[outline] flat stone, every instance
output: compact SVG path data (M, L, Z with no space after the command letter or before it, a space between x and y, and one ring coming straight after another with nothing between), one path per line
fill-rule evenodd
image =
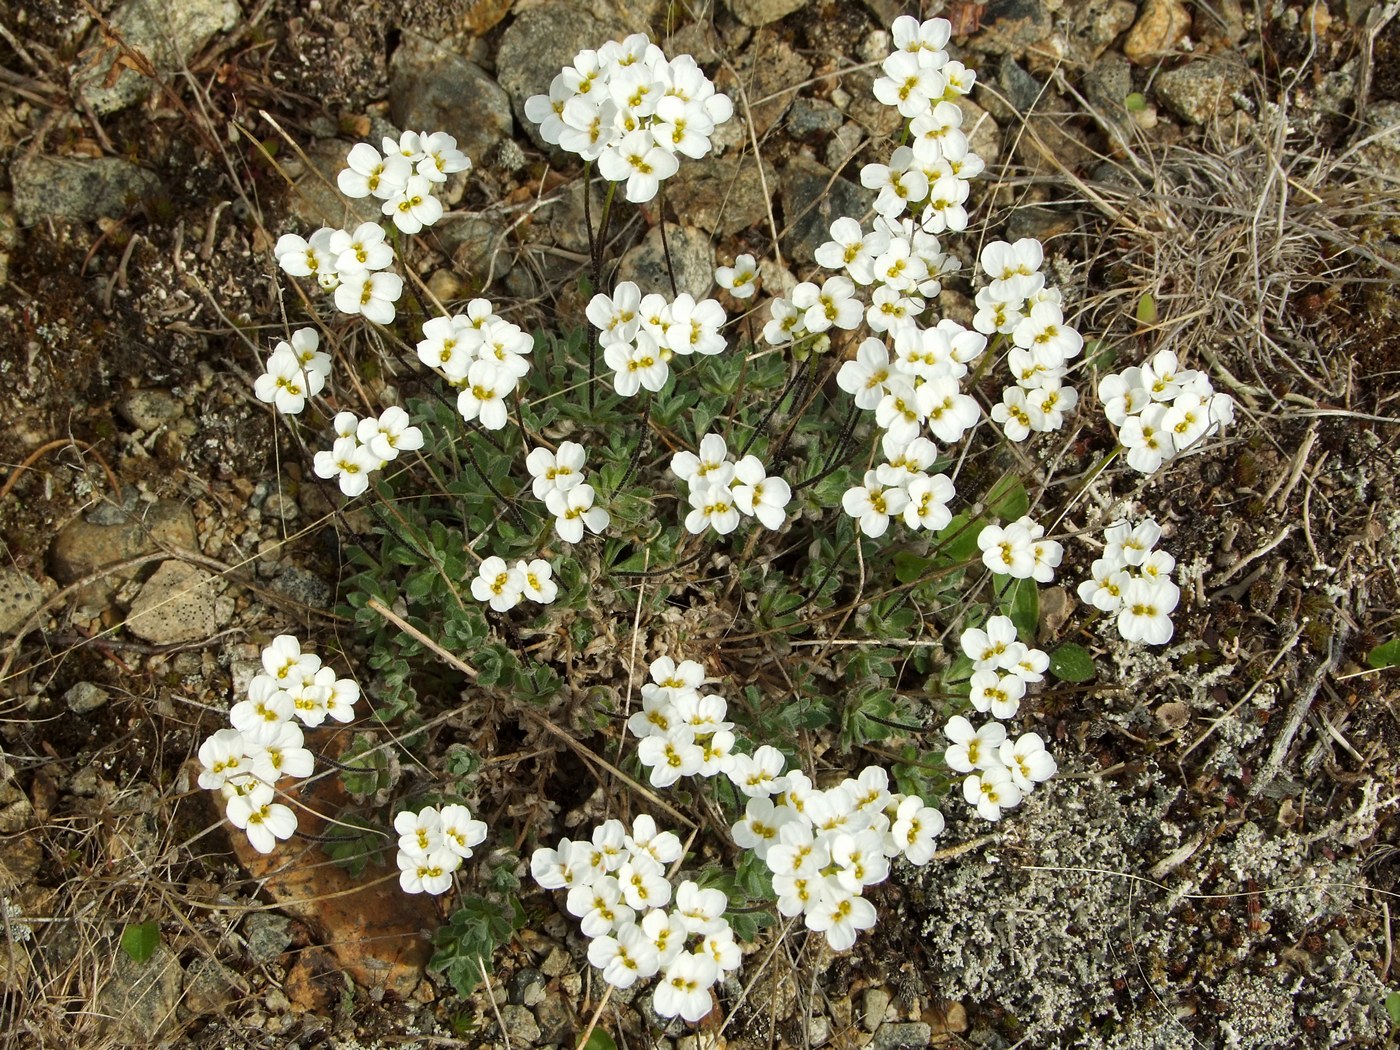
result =
M154 644L170 644L202 640L211 637L227 621L230 610L223 609L217 599L221 584L218 577L198 567L173 559L162 563L144 585L131 606L126 625L135 636Z
M0 569L0 635L7 635L22 626L57 588L53 580L46 578L37 581L26 574L13 569Z
M121 524L99 525L79 519L72 521L60 531L49 552L50 570L60 583L68 584L92 574L106 566L165 549L197 550L196 528L192 512L182 503L163 500L134 510Z
M861 1025L867 1031L874 1032L883 1025L885 1017L892 1000L890 993L886 989L879 987L870 987L863 992L862 1003Z
M443 220L434 229L444 249L451 257L458 272L473 278L477 287L485 287L490 281L502 279L510 270L516 253L508 238L508 227L499 217L489 213L477 213L469 212Z
M524 1006L507 1004L501 1008L501 1023L503 1027L503 1034L507 1035L511 1044L533 1045L541 1041L541 1029L532 1012Z
M332 587L318 576L306 570L293 566L286 566L271 583L271 588L292 600L311 608L328 610L334 600Z
M90 682L79 682L70 688L63 696L70 711L76 714L85 714L100 708L110 701L111 695L108 691Z
M793 103L788 112L786 129L792 137L802 139L817 138L824 134L833 133L844 122L844 117L839 109L827 101L820 99L799 98Z
M516 971L512 976L509 985L509 996L512 1003L527 1007L534 1007L545 999L547 992L547 983L543 974L538 970L526 967Z
M932 1035L932 1030L929 1024L921 1022L907 1022L903 1023L887 1023L880 1026L875 1032L868 1046L872 1050L904 1050L904 1048L923 1048L928 1046Z
M700 228L723 237L739 232L766 220L769 193L775 193L779 184L777 171L766 160L762 164L762 178L752 152L742 154L732 153L724 157L711 156L683 164L673 180L674 186L668 189L668 198L683 205L685 219Z
M1044 0L990 0L983 9L982 26L978 37L979 47L990 53L1019 55L1049 36L1053 28L1053 21Z
M207 957L200 957L193 960L185 970L182 1005L191 1015L200 1016L219 1012L231 1003L236 995L246 990L246 985L238 974L218 961Z
M807 0L730 0L730 8L737 19L746 25L756 27L772 23L802 8Z
M1133 92L1132 67L1128 60L1116 52L1107 52L1098 59L1084 75L1083 88L1088 99L1110 117L1126 117L1125 100Z
M1075 9L1071 25L1071 38L1088 60L1098 60L1107 54L1111 44L1134 24L1137 14L1137 5L1130 0L1088 0Z
M346 989L346 981L333 953L323 946L311 946L298 952L283 982L283 988L290 1002L303 1013L323 1013L328 1011Z
M273 962L290 946L292 939L292 921L289 917L271 912L254 912L244 920L242 932L248 952L254 962L266 964Z
M175 1022L183 981L183 971L175 954L164 945L158 945L153 953L139 963L114 945L108 954L112 962L112 976L97 995L92 1008L104 1021L104 1034L113 1041L126 1044L144 1045L157 1042Z
M143 389L126 392L117 403L118 410L131 424L141 430L150 432L179 418L184 412L184 404L168 391L160 389Z
M653 228L642 241L625 254L618 268L617 282L630 280L636 283L644 295L653 292L659 293L669 299L673 296L669 273L674 270L676 293L689 293L698 300L705 297L713 286L714 252L708 237L701 231L691 226L683 227L666 223L666 238L670 253L671 267L669 271L660 226Z
M789 260L804 264L815 263L815 250L830 237L830 226L835 219L848 216L863 222L877 195L845 178L833 176L832 171L814 160L798 154L782 171L780 198L783 222L787 228L782 240L782 247Z
M155 81L133 68L129 51L138 52L162 78L178 73L217 32L231 30L243 15L236 0L181 0L172 4L153 0L127 0L109 17L114 36L122 41L121 46L96 27L93 32L93 41L74 66L83 71L76 82L80 95L98 115L113 112L145 98L155 89Z
M1189 11L1180 0L1146 0L1122 47L1123 54L1134 64L1151 64L1164 55L1175 52L1190 30L1192 19Z
M14 210L21 225L28 226L46 219L69 221L91 221L101 218L117 218L134 209L141 200L158 192L162 183L156 174L122 157L75 158L50 156L37 153L11 167Z
M456 137L460 149L470 157L474 165L480 165L499 140L510 138L514 129L509 96L485 71L471 61L442 44L416 33L405 32L390 61L390 116L400 128L431 132L444 131Z
M1153 82L1154 93L1173 114L1189 123L1200 126L1217 117L1226 115L1233 109L1232 94L1241 89L1245 82L1243 71L1226 59L1206 58L1160 74Z
M547 94L552 79L565 65L571 65L576 54L583 49L595 49L608 40L623 35L619 26L598 20L579 4L561 2L545 4L527 11L520 12L502 36L496 58L497 80L509 97L517 117L533 142L542 148L549 148L538 135L538 127L524 115L524 104L527 98L537 94Z

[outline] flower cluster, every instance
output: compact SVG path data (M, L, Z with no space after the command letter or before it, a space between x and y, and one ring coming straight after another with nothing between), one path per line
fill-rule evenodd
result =
M914 124L934 113L946 99L970 93L976 76L960 62L950 61L945 49L951 37L951 22L939 17L921 22L912 16L905 15L896 18L891 26L892 41L897 49L882 62L883 75L874 82L872 90L877 99L884 104L897 108L903 117L913 119ZM928 137L924 128L911 127L911 134L919 138Z
M1061 294L1057 288L1047 287L1042 273L1043 247L1037 239L1023 238L1012 244L998 240L985 245L980 257L981 269L990 282L976 293L974 327L985 334L1007 336L1014 343L1008 353L1008 363L1016 384L1003 390L1002 400L990 413L1010 441L1025 441L1030 433L1058 430L1079 401L1076 390L1064 384L1070 361L1082 351L1083 337L1064 321Z
M754 517L766 528L776 530L783 525L792 495L790 485L781 477L769 476L763 463L754 455L745 455L737 462L730 461L725 441L717 435L707 434L702 439L697 453L682 451L672 457L670 468L673 474L688 484L690 510L683 521L688 533L699 534L712 527L720 536L735 531L743 515Z
M1233 423L1234 401L1228 394L1215 392L1208 376L1198 370L1181 368L1176 353L1162 349L1146 364L1103 377L1097 390L1108 421L1119 429L1119 442L1127 452L1127 464L1148 475L1215 428Z
M1044 528L1027 515L1006 526L987 525L978 533L977 544L982 553L983 564L994 574L1011 576L1016 579L1032 579L1039 583L1048 583L1053 580L1054 570L1061 562L1063 555L1062 545L1056 541L1044 539Z
M945 826L942 814L919 797L890 792L887 772L874 765L832 787L820 790L800 769L783 773L783 756L766 745L745 763L736 762L728 776L748 798L744 817L731 829L736 844L754 850L770 869L779 912L788 918L801 914L808 929L824 933L832 950L843 951L853 946L858 932L875 925L875 906L862 896L864 889L887 878L890 860L900 856L919 866L934 857L936 839Z
M1055 774L1057 767L1038 734L1027 732L1012 742L1002 721L1015 717L1028 686L1042 682L1050 661L1047 653L1018 641L1012 620L1005 616L991 616L983 629L969 628L960 636L960 647L972 664L969 701L978 713L989 713L993 720L976 729L961 715L950 718L944 732L952 743L945 753L945 760L952 771L969 774L963 784L964 797L985 820L997 821L1004 809L1015 807L1032 788Z
M641 686L642 709L629 717L627 727L639 739L638 758L642 765L650 770L649 781L655 787L667 787L683 776L698 775L707 777L725 773L730 769L735 741L732 722L726 721L727 702L722 696L700 693L705 680L703 668L694 661L684 660L678 664L669 657L661 657L648 667L652 681Z
M381 201L381 210L404 234L413 234L437 221L443 215L443 206L433 195L434 189L446 183L449 174L470 170L471 160L458 149L455 137L443 132L432 133L405 131L397 141L386 136L382 141L383 155L370 143L358 143L349 151L346 168L338 174L337 183L342 193L351 198L374 197Z
M397 865L400 871L400 885L405 893L441 894L451 887L453 874L487 836L487 824L473 817L466 805L452 804L439 807L428 806L416 812L404 810L395 816L394 827L399 836L398 842Z
M319 349L319 335L315 329L306 326L293 332L289 341L279 341L266 361L265 370L255 381L255 394L262 402L274 404L278 411L290 415L299 414L305 406L307 398L321 392L331 371L331 357Z
M508 422L506 399L512 396L530 369L530 355L535 347L532 337L517 325L494 314L493 304L483 297L470 300L464 313L428 319L422 326L423 339L415 347L421 363L438 372L452 386L458 389L457 408L464 421L477 421L486 430L501 430Z
M643 34L635 34L620 42L610 41L596 50L584 49L552 81L548 94L529 97L525 104L526 116L539 126L542 140L597 164L599 173L610 182L625 182L626 200L636 203L649 201L657 194L660 182L679 170L679 153L697 160L710 152L713 130L732 116L733 106L728 96L720 94L689 54L669 59Z
M533 479L532 490L535 497L544 501L547 509L555 517L555 532L564 542L577 543L583 539L585 527L594 534L600 533L612 522L608 510L595 505L596 494L594 488L584 480L585 450L577 442L563 441L553 453L542 447L533 449L526 457L526 466Z
M221 792L229 821L245 833L255 849L264 854L272 852L278 840L288 839L298 827L294 810L274 800L276 784L284 776L304 778L314 770L314 757L305 747L302 726L319 727L328 717L340 722L351 722L360 692L355 681L337 678L333 669L323 666L315 653L303 652L296 637L280 634L260 653L264 672L251 679L246 697L230 708L230 727L218 730L200 745L198 756L202 768L198 778L200 788Z
M917 436L906 441L887 431L881 441L887 462L865 473L862 483L847 490L842 497L843 511L857 520L861 533L873 538L885 534L892 516L901 515L909 529L941 530L949 524L952 516L948 506L955 493L953 484L946 474L928 474L937 457L937 446L927 438Z
M1126 641L1157 645L1166 644L1173 637L1174 627L1170 615L1177 606L1181 592L1172 579L1176 559L1168 552L1154 549L1162 530L1154 519L1148 518L1134 526L1122 521L1106 529L1104 555L1092 563L1090 579L1079 584L1078 593L1081 600L1104 612L1116 614L1119 634Z
M639 814L629 831L621 821L612 818L595 828L589 841L562 839L555 848L538 848L531 857L532 878L545 890L567 890L566 907L589 940L588 957L607 983L621 990L661 973L652 1000L657 1014L697 1022L712 1010L711 987L726 973L739 967L742 955L725 915L729 901L723 891L685 880L673 892L665 867L681 859L683 848L674 832L659 831L652 817Z
M552 566L544 559L520 560L512 567L497 555L483 559L471 584L471 593L478 601L487 602L493 610L502 612L511 609L524 598L540 604L551 604L557 595L558 587L552 577Z
M642 296L636 283L628 281L619 284L611 297L601 292L594 295L586 310L586 317L599 332L605 363L614 370L613 385L619 396L630 397L640 390L661 391L669 377L669 362L674 355L716 355L727 347L721 331L726 321L726 314L717 300L710 298L698 301L685 292L669 302L657 292Z
M396 458L401 452L417 450L424 445L422 431L412 423L405 409L393 405L377 417L359 418L347 411L336 414L332 425L336 437L331 449L318 451L313 458L313 471L319 478L337 480L342 493L352 498L367 491L371 474Z
M325 291L332 292L337 309L346 314L359 314L378 324L389 325L396 316L396 303L402 294L403 278L386 270L394 260L393 250L385 241L385 232L379 224L367 221L352 231L322 227L307 239L295 234L285 234L276 242L274 253L282 270L292 276L313 276Z

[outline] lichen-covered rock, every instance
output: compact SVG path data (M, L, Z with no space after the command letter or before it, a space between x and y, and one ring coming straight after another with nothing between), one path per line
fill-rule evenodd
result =
M482 68L440 43L415 33L405 33L390 62L390 116L400 128L418 131L446 131L455 136L460 147L478 167L498 140L512 136L514 127L509 96Z
M144 1045L157 1042L176 1021L176 1008L180 1000L183 972L177 957L169 948L160 944L148 958L139 963L119 949L108 952L113 964L110 978L97 995L92 1007L103 1022L106 1036L116 1043Z
M7 635L25 623L42 604L46 597L56 589L53 581L46 578L39 582L25 574L11 569L0 569L0 636Z
M752 153L735 154L722 157L709 156L700 160L687 160L681 166L667 192L671 199L683 205L685 218L699 228L723 236L737 233L765 220L769 195L776 192L779 182L776 170L764 160L762 179Z
M802 8L808 0L730 0L730 8L737 19L746 25L754 27L762 26L776 21Z
M143 61L149 63L157 75L163 78L179 71L218 32L231 30L242 15L237 0L127 0L110 17L111 35L95 29L93 41L78 65L83 71L77 85L81 97L98 115L113 112L147 97L156 87L155 81L137 68Z
M843 216L863 216L874 203L875 193L833 173L830 169L809 158L798 155L793 158L782 172L780 197L787 230L782 242L783 250L790 260L805 264L815 262L815 250L828 239L831 222Z
M1191 14L1180 0L1146 0L1122 47L1123 54L1134 64L1149 64L1166 54L1174 52L1184 39L1191 28Z
M1191 124L1204 125L1213 118L1227 114L1234 107L1230 97L1244 86L1244 72L1225 59L1208 58L1160 74L1153 82L1154 93L1172 113Z
M182 503L162 500L120 516L124 519L118 524L100 525L76 518L60 531L49 551L50 568L57 581L67 584L92 574L103 567L163 549L197 550L195 521L190 509Z
M695 227L684 227L668 223L666 229L666 244L664 248L659 226L650 231L644 240L625 254L618 269L617 281L634 281L645 295L655 291L668 299L672 297L670 273L674 273L676 292L690 294L697 299L705 297L713 285L714 253L708 237ZM668 271L665 247L669 247L671 263Z
M211 637L226 622L231 611L218 600L220 585L218 577L199 568L179 561L172 560L162 563L142 588L130 609L126 627L136 636L154 644L169 644L201 640Z
M156 174L122 157L72 158L37 154L14 164L11 169L14 208L20 223L27 227L45 219L80 222L119 217L159 190L161 183Z

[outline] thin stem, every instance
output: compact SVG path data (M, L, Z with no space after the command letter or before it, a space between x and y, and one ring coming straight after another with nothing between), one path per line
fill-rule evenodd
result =
M670 252L666 229L665 204L665 182L663 181L659 186L660 233L663 250L672 297L674 300L678 295L677 285L675 277L673 260Z

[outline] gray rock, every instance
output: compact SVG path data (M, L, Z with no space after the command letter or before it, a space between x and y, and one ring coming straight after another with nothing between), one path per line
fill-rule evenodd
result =
M533 1045L541 1041L541 1029L531 1011L524 1006L507 1004L501 1008L501 1022L504 1035L508 1036L508 1042L513 1045Z
M1400 173L1400 102L1383 101L1367 108L1365 123L1355 132L1355 143L1363 143L1357 150L1358 155L1365 167L1374 170L1374 175L1362 172L1363 180L1371 186L1384 187Z
M1131 63L1118 52L1107 52L1099 58L1085 74L1083 84L1086 97L1109 117L1126 117L1124 106L1127 96L1133 91Z
M520 13L502 35L496 60L498 83L508 94L516 115L532 141L542 148L548 148L538 134L538 128L524 113L524 100L533 95L547 93L553 77L583 49L595 49L608 40L620 35L620 28L593 17L582 5L561 2L546 4Z
M776 192L779 182L777 171L766 160L762 164L762 176L751 152L720 157L711 156L683 164L667 190L667 196L682 210L686 220L707 231L724 237L743 230L766 219L769 194Z
M199 957L192 961L185 972L183 1006L195 1017L222 1011L244 988L244 982L234 971L213 959L205 957Z
M474 165L480 165L496 142L511 137L514 129L509 96L480 67L438 42L406 31L390 62L390 116L399 127L422 131L445 131L457 138L459 147L470 157Z
M1104 56L1115 39L1131 28L1137 16L1137 5L1130 0L1088 0L1074 9L1071 27L1071 38L1089 60L1099 60Z
M105 705L111 698L111 694L106 690L90 682L79 682L70 688L64 695L65 702L70 710L76 714L85 714L98 709Z
M212 637L227 620L229 611L217 599L221 585L218 577L200 568L173 559L162 563L144 585L131 606L126 625L138 638L160 645L201 640Z
M136 51L162 78L177 72L194 57L215 33L232 29L242 15L237 0L181 0L172 4L153 0L127 0L109 18L114 35L124 43L125 50L99 30L94 30L94 41L76 65L84 71L78 78L78 92L97 114L111 113L146 97L155 89L155 81L128 65L133 59L125 52ZM110 75L120 59L125 63L116 76Z
M968 137L969 148L978 155L988 164L994 164L1000 159L1002 138L1000 130L995 120L987 111L967 97L960 97L954 101L963 114L962 129Z
M1242 88L1245 82L1242 70L1227 59L1210 57L1160 74L1153 83L1155 94L1172 113L1191 124L1204 125L1213 118L1228 114L1233 107L1231 96Z
M746 25L753 27L763 26L778 20L802 8L807 0L730 0L730 8L737 19Z
M979 46L987 52L1019 55L1049 36L1054 25L1047 5L1041 0L988 0L982 15L982 28L979 34Z
M331 586L311 572L292 566L286 566L271 583L271 588L292 600L309 607L319 609L330 609L333 597L333 592Z
M556 993L549 995L535 1007L534 1016L542 1034L542 1041L553 1044L564 1044L575 1034L573 1009L565 996Z
M296 179L288 207L296 222L287 232L296 232L307 238L317 227L326 226L350 228L364 222L387 222L381 211L381 202L372 197L356 199L346 197L339 192L336 183L337 175L346 165L346 158L353 143L337 139L317 141L305 149L306 156L313 170L304 170ZM314 281L306 287L314 288Z
M452 257L455 269L462 275L469 275L477 281L481 287L501 278L511 270L515 254L507 238L508 230L506 224L497 216L491 213L469 213L443 220L435 229L445 251Z
M38 582L25 574L11 569L0 569L0 635L6 635L18 628L32 616L56 588L52 580L44 579Z
M249 954L255 963L272 963L287 949L292 940L291 919L285 916L269 912L254 912L245 919L242 931Z
M827 146L824 156L824 162L830 169L835 170L842 168L861 146L866 136L859 124L853 121L844 124L835 132Z
M782 247L789 260L804 264L815 263L815 250L830 237L830 226L835 219L846 216L862 221L873 205L876 194L842 177L834 177L831 170L811 159L798 155L793 158L782 172L780 199L787 231L783 236Z
M93 1008L104 1021L105 1035L114 1042L144 1045L158 1041L176 1021L176 1008L180 1000L183 972L175 954L163 945L158 945L155 951L143 961L138 962L116 947L108 953L113 962L111 977L96 996Z
M84 159L36 154L12 166L11 175L15 212L21 224L28 226L45 219L69 221L91 221L102 217L117 218L131 210L142 199L159 191L162 182L155 174L121 157L104 157Z
M152 431L179 418L184 412L184 404L168 391L160 389L142 389L128 392L118 402L118 410L132 425L143 431Z
M547 994L545 976L538 970L526 967L515 972L510 979L509 996L512 1003L528 1007L534 1007L543 1001Z
M548 204L548 232L552 242L562 248L575 252L586 253L590 244L586 222L587 216L583 204L583 183L580 178L562 190L557 198ZM592 222L596 228L601 219L606 183L596 178L592 184L590 205Z
M877 986L868 988L863 992L861 1024L868 1031L874 1032L883 1025L885 1016L891 1002L891 994L885 989Z
M714 257L713 247L704 233L693 227L681 227L667 222L666 234L677 293L687 292L698 299L707 295L713 285ZM672 293L665 251L662 244L661 227L657 226L651 230L643 241L628 251L621 261L616 278L618 282L630 280L636 282L644 295L655 291L670 299Z
M1001 62L998 72L998 83L1006 100L1014 108L1015 114L1028 114L1033 110L1043 94L1043 85L1014 60L1007 58ZM1002 120L1014 114L996 114ZM989 112L995 112L992 106L983 102Z
M844 118L840 110L830 103L820 99L799 98L791 106L788 113L786 128L791 136L801 139L810 138L833 132L843 124Z
M921 1022L884 1023L875 1032L868 1046L870 1050L900 1050L900 1048L923 1048L929 1045L932 1035L932 1030L929 1024Z
M90 524L101 526L122 525L131 521L141 505L140 492L135 485L123 485L120 494L120 502L110 496L84 513L83 519Z
M79 519L71 522L60 531L49 552L51 572L58 581L66 584L92 574L102 567L163 549L197 550L195 522L190 509L181 503L164 500L136 509L119 524L99 525Z
M1015 209L1007 224L1006 237L1012 241L1028 237L1034 238L1044 243L1066 235L1079 228L1078 218L1068 211L1038 206L1023 206Z

